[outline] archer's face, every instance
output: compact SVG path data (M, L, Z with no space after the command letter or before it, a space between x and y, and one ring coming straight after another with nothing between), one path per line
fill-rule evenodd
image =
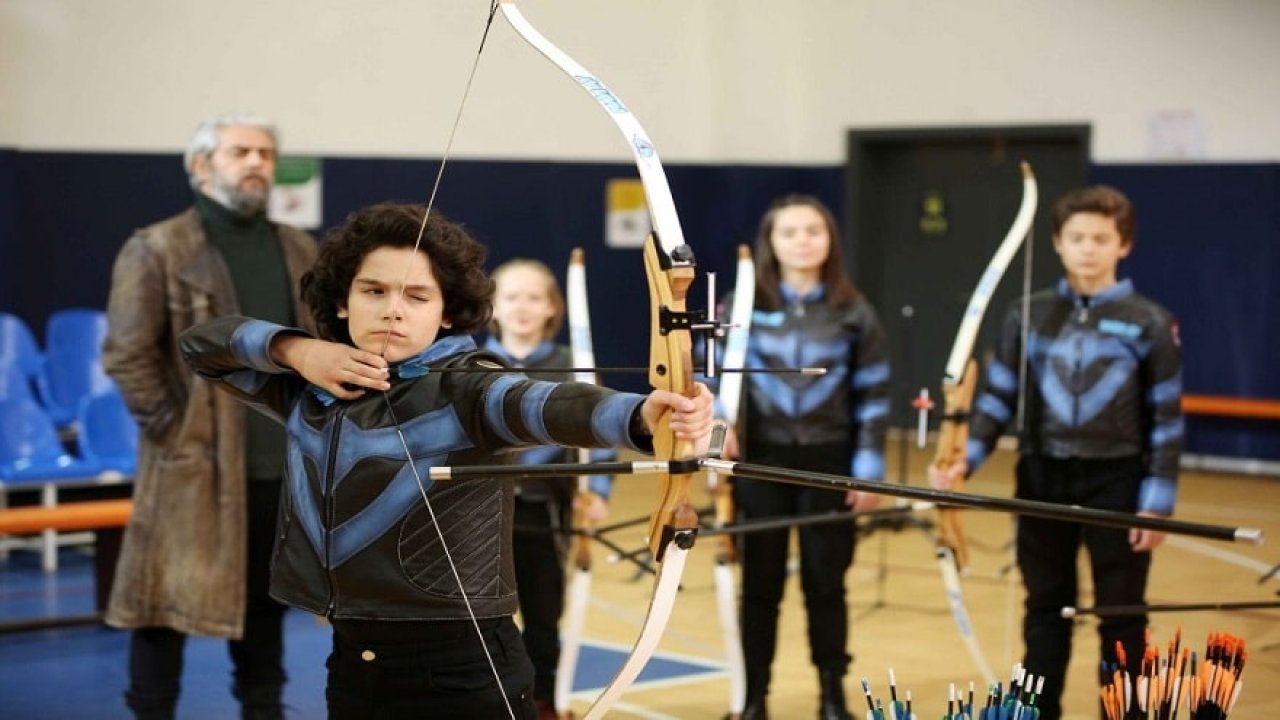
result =
M362 262L351 285L345 306L340 309L339 317L347 317L349 334L357 348L383 356L389 362L398 362L418 354L435 341L439 330L450 326L449 321L443 318L444 298L426 255L411 248L381 247L369 253Z
M545 274L532 267L515 265L502 270L495 278L496 285L493 306L493 317L501 331L502 339L532 343L543 341L548 325L556 312L548 287L550 280Z
M816 209L807 205L795 205L779 209L775 215L770 240L781 269L786 273L810 273L819 275L830 251L831 238L823 215Z
M1132 244L1124 242L1113 218L1098 213L1078 212L1069 217L1053 240L1054 246L1062 261L1069 280L1081 283L1095 290L1101 290L1115 283L1118 262L1129 254Z
M246 216L263 212L266 208L275 174L276 146L270 134L260 128L249 126L229 126L219 130L217 146L209 156L197 158L192 165L202 192L229 209Z

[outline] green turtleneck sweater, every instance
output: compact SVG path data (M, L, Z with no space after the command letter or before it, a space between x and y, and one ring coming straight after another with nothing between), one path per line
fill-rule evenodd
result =
M283 252L274 227L264 213L248 217L239 215L201 193L196 193L196 203L208 241L220 252L230 272L242 315L287 326L295 325L292 303L292 290ZM246 421L246 474L251 479L276 479L283 477L286 441L282 426L258 412L248 411Z

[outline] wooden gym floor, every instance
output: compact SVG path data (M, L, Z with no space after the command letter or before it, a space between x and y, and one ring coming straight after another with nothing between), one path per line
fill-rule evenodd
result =
M849 579L851 606L851 651L856 657L845 687L853 710L861 709L860 677L868 676L878 694L884 694L889 667L896 670L900 691L912 690L920 718L941 716L949 683L982 682L958 636L933 558L931 539L920 529L878 532L862 540ZM1271 542L1258 547L1172 537L1156 554L1148 596L1152 603L1174 603L1276 600L1280 577L1260 585L1257 580L1280 559L1280 483L1279 479L1184 472L1177 515L1179 519L1263 528ZM0 635L0 717L127 717L119 695L125 685L126 634L88 628ZM715 609L712 571L715 541L708 536L693 548L676 607L658 654L683 662L652 663L643 683L626 694L611 718L720 718L725 711L728 684L722 672L721 638ZM1013 521L1004 514L969 512L965 517L972 553L972 568L963 585L974 627L992 667L1002 676L1020 655L1021 590L1015 573L1006 572ZM1242 698L1232 717L1247 720L1280 716L1280 610L1153 613L1152 638L1163 646L1181 626L1186 646L1202 651L1208 632L1228 632L1245 637L1249 652ZM586 626L587 648L579 672L575 707L580 713L618 655L608 648L632 643L646 611L652 579L637 576L634 564L608 562L609 550L596 544L593 595ZM49 577L39 572L37 561L16 556L0 566L0 617L82 612L93 595L85 558ZM784 602L770 706L774 718L811 718L816 715L817 681L809 660L801 593L793 576ZM298 612L288 625L289 717L320 717L323 713L323 659L328 649L328 631ZM239 716L227 689L225 645L213 640L193 639L188 647L181 716L212 720ZM1094 620L1079 619L1066 696L1067 719L1097 718L1095 672L1098 654ZM610 522L640 517L652 509L655 493L653 480L635 476L616 480ZM1006 497L1010 494L1012 453L1000 452L970 485L974 492ZM609 535L612 541L628 548L642 548L644 528L639 524ZM907 476L918 485L926 456L911 452ZM891 448L890 479L897 479L896 448ZM694 503L708 502L699 487ZM1091 605L1087 586L1080 605Z
M851 651L856 657L846 684L852 710L864 708L859 681L864 675L884 695L889 667L895 669L900 691L912 689L920 718L942 715L949 683L983 682L960 640L940 580L930 538L920 529L879 532L861 540L848 580L851 604ZM1174 603L1278 600L1279 576L1260 586L1257 580L1280 559L1280 479L1185 472L1181 479L1177 519L1262 528L1270 542L1257 546L1172 537L1156 553L1147 595L1149 603ZM1009 515L968 511L964 520L971 544L972 568L962 585L977 637L997 675L1004 676L1021 655L1021 588L1008 546L1013 532ZM1164 647L1181 626L1184 645L1202 653L1208 632L1227 632L1244 637L1249 655L1243 676L1245 690L1232 718L1278 718L1280 709L1280 610L1152 613L1152 640ZM722 656L714 600L712 537L697 543L686 567L683 588L659 652L716 660ZM797 576L792 575L786 591L769 705L774 718L815 718L818 683L808 655L804 609ZM596 546L592 605L586 631L589 637L620 643L631 643L643 617L650 579L636 580L634 566L607 563L608 550ZM629 692L624 701L639 713L615 712L618 717L715 718L724 712L728 684L723 678ZM1067 718L1096 718L1098 646L1095 620L1078 619L1064 704ZM641 476L616 480L610 521L647 513L656 496L651 483ZM1011 496L1013 453L1002 451L970 483L972 493ZM913 451L908 462L910 483L920 484L926 456ZM612 539L631 548L642 545L643 528L618 532ZM1082 608L1092 604L1087 567L1082 567ZM697 492L695 503L706 503L705 493ZM891 463L888 478L897 479L897 469Z

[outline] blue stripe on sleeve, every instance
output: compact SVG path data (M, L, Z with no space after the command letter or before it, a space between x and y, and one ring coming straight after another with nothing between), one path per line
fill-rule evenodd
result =
M884 479L885 469L885 461L882 453L872 450L862 449L855 453L852 463L852 473L855 478L866 480L880 481Z
M870 388L888 381L890 374L890 367L888 361L876 363L859 369L852 377L852 387L855 389L863 389Z
M988 393L983 393L978 399L976 403L976 408L981 412L991 417L999 423L1003 424L1008 422L1012 416L1011 410L1008 407L1000 398Z
M1182 391L1182 378L1180 372L1179 374L1155 385L1151 387L1148 394L1148 398L1151 403L1155 405L1160 405L1175 402L1181 397Z
M538 443L548 445L557 444L546 428L544 413L548 397L559 385L555 383L543 381L538 381L521 396L521 419Z
M512 431L506 422L504 412L506 395L512 387L524 381L524 376L505 375L499 377L492 382L486 392L484 412L486 420L490 426L503 440L512 445L518 445L525 444Z
M1147 476L1142 482L1139 493L1138 511L1152 512L1164 515L1172 515L1176 498L1176 482L1170 479L1152 476Z
M612 478L604 475L592 475L588 477L588 489L592 492L607 500L610 496L613 484Z
M645 396L627 393L618 393L608 397L595 408L591 421L591 431L602 445L639 450L630 437L629 428L632 415L644 401Z
M877 399L863 404L858 408L857 415L858 422L864 424L887 416L889 411L889 399Z
M971 437L967 442L966 447L966 457L970 472L974 471L982 465L986 461L988 454L986 449L982 442Z
M1153 448L1161 447L1169 443L1179 441L1184 437L1184 423L1183 418L1179 417L1177 419L1161 423L1153 428L1150 435L1151 444Z
M230 338L230 347L233 354L251 368L264 372L276 374L288 372L288 369L280 366L271 359L269 352L270 342L275 335L289 329L273 323L257 320L250 320L238 326Z
M987 377L989 385L1000 392L1009 393L1016 392L1018 385L1018 377L1012 370L998 360L993 359L989 365L987 371Z

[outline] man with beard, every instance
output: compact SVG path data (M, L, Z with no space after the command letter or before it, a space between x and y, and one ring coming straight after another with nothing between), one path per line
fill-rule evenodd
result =
M111 626L132 629L126 702L138 718L173 718L179 694L186 635L227 637L233 666L232 692L241 704L243 718L281 718L284 681L282 625L284 607L268 596L268 574L285 459L284 429L193 376L180 357L176 338L189 327L221 315L242 314L290 326L309 323L310 314L299 298L298 280L313 262L317 247L308 233L267 220L266 210L275 174L277 132L268 121L249 115L224 115L201 122L183 158L196 201L186 212L134 232L115 261L108 307L109 329L103 348L104 367L116 382L142 431L132 519L126 532L106 619Z

